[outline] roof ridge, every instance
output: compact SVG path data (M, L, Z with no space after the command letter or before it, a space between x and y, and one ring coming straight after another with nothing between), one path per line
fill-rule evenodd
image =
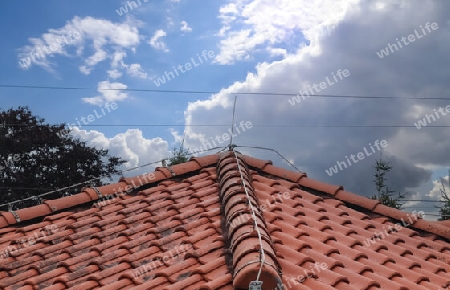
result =
M88 187L82 188L81 192L73 195L51 200L44 200L42 204L9 212L10 211L0 211L0 229L13 225L17 225L25 221L31 220L36 218L48 216L62 210L85 204L103 199L110 199L108 197L122 195L131 192L143 186L163 181L171 178L175 176L187 174L212 165L217 163L218 157L216 154L199 157L191 157L189 161L184 163L174 165L170 167L170 171L167 167L156 167L155 171L129 178L121 177L117 183L110 184L98 187Z
M265 161L244 155L245 162L251 167L262 171L268 174L296 183L301 186L331 195L336 199L349 204L355 205L375 213L401 221L408 220L412 222L408 226L415 228L449 239L450 239L450 222L446 223L442 221L429 221L423 220L420 216L413 221L411 221L411 214L416 217L417 211L410 213L383 205L380 201L371 199L367 197L350 192L344 190L343 186L335 185L308 178L306 173L300 172L295 172L279 167L273 165L271 161ZM419 215L425 215L420 213L424 211L419 211Z
M220 185L219 194L223 221L226 229L225 234L233 258L232 263L233 286L237 288L247 289L253 281L261 281L266 289L274 289L281 281L281 269L272 240L261 210L258 206L259 202L252 184L250 171L241 154L236 152L222 152L217 165L217 181Z

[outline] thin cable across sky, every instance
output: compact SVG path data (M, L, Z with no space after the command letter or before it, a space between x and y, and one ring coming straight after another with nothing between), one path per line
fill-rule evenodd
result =
M171 90L149 89L125 88L103 88L81 87L44 86L26 85L0 84L0 88L9 88L32 89L64 90L84 90L107 91L120 91L139 92L162 93L192 94L218 94L220 93L230 95L255 95L278 96L297 96L299 93L285 93L263 92L229 92L209 91L197 90L199 91L189 90ZM364 99L377 99L422 100L450 100L450 97L409 97L387 96L371 96L349 95L336 95L318 94L316 95L310 95L310 97L331 98L341 98Z

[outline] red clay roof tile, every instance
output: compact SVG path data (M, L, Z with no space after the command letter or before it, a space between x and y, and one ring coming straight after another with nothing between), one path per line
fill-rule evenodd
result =
M211 165L215 165L218 161L219 156L216 154L212 154L214 155L210 155L201 157L193 157L189 160L195 162L202 168L208 167ZM178 166L181 164L178 164L174 166Z
M259 170L263 170L265 169L267 165L271 165L273 164L272 161L268 160L262 160L248 156L243 156L245 163L254 168L256 168Z
M450 240L450 229L447 223L426 221L401 211L383 206L376 201L344 191L341 187L310 179L304 174L276 167L266 161L227 152L219 154L195 158L183 164L158 168L152 173L131 178L122 178L119 183L94 188L85 188L81 193L12 213L0 211L0 289L7 289L118 289L217 289L230 290L237 286L247 289L250 282L255 280L260 267L259 239L254 227L249 202L254 206L266 259L262 272L263 288L271 290L284 284L285 289L397 289L435 289L450 285L450 250L446 238ZM27 239L46 226L57 226L56 231L37 239L33 245L24 244L18 249L20 239ZM135 190L137 195L131 197L118 192ZM250 198L248 201L241 179L241 173ZM23 223L44 216L43 222ZM100 201L89 208L82 209L93 201ZM386 230L397 225L397 231Z

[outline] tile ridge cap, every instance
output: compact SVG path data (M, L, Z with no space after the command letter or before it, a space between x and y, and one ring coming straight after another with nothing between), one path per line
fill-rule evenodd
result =
M252 177L245 159L239 152L231 151L220 153L217 165L217 177L219 185L219 198L221 205L221 217L224 222L224 236L230 247L232 257L232 264L228 265L232 268L233 284L235 287L247 289L250 282L256 280L257 274L261 271L260 279L268 289L272 289L276 287L275 281L281 281L281 267L278 260L273 242L263 217L261 210L258 206L259 202L252 184ZM255 259L255 253L261 255L261 247L264 252L265 260L263 265L259 259ZM242 213L250 215L252 221L241 217ZM258 224L257 228L254 224Z

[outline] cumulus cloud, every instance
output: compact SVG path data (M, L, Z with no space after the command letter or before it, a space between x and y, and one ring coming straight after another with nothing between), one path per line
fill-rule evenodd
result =
M449 180L449 176L447 176L437 180L433 180L432 185L433 183L433 187L432 189L429 193L428 196L434 199L442 200L442 192L445 192L450 198L450 191Z
M153 36L149 41L148 43L155 49L157 50L161 50L165 52L166 52L170 51L166 48L166 44L161 40L160 40L161 38L166 36L167 34L164 30L160 29L161 30L157 30Z
M107 102L114 102L123 101L129 98L128 94L120 90L128 88L127 85L117 82L102 81L98 83L98 91L100 94L99 96L82 98L84 102L94 105L101 105Z
M109 77L113 79L121 78L122 74L119 70L115 69L111 69L113 70L108 70L107 72Z
M107 20L90 17L82 17L75 16L72 20L68 21L63 27L48 30L48 32L43 34L37 38L32 37L28 39L31 45L26 45L18 50L19 52L18 57L23 58L28 56L40 48L53 45L60 42L61 37L76 33L80 35L69 44L59 48L51 54L39 59L33 63L49 71L54 72L54 63L50 62L50 58L58 55L71 56L75 56L85 59L84 64L79 67L80 71L85 74L89 74L96 65L107 58L107 53L105 47L109 46L113 49L133 49L139 44L140 38L137 24L133 23L129 20L123 23L117 23ZM88 49L93 49L93 54L87 56L83 54ZM73 54L68 53L73 50Z
M169 146L168 142L158 137L152 139L148 139L144 137L141 130L137 129L128 129L126 132L118 134L110 138L98 131L94 130L81 130L77 127L73 127L71 134L75 137L87 143L88 146L92 146L99 149L108 149L111 156L119 156L128 162L123 165L123 169L129 169L160 160L167 157L169 154L168 150ZM154 170L155 166L161 166L160 163L131 171L124 175L133 176Z
M190 28L187 22L185 21L181 21L181 26L180 30L184 32L191 32L192 30L191 26Z
M189 103L185 113L186 124L229 124L235 92L280 92L297 93L331 78L340 69L348 69L350 76L320 90L315 94L407 97L448 96L449 92L447 81L450 77L447 67L447 56L450 45L450 32L447 23L450 5L432 1L381 1L373 2L336 1L271 1L256 0L252 1L232 1L221 9L223 20L221 52L217 59L221 63L231 63L252 53L254 49L263 46L282 48L295 47L285 53L273 51L283 59L258 63L253 72L208 99ZM381 156L391 160L393 167L389 181L393 189L403 192L413 192L418 199L425 198L429 191L422 191L424 184L430 184L432 170L450 166L450 139L446 138L446 128L405 128L396 126L411 126L427 112L432 113L434 108L447 105L446 101L386 99L323 98L311 96L293 106L287 101L293 97L260 95L256 96L246 95L238 97L236 119L250 121L256 125L250 130L237 136L234 141L237 145L262 146L277 149L310 177L340 185L361 195L371 196L375 190L373 183L374 161ZM398 37L407 36L430 20L439 24L438 30L381 60L376 53ZM324 171L340 161L369 147L376 140L386 140L388 145L384 150L373 154L330 177ZM200 147L204 141L227 132L225 127L187 127L185 144L190 148ZM240 147L242 152L266 159L273 159L275 164L285 167L285 163L272 153ZM369 127L320 127L320 125L361 125ZM450 116L435 122L441 125L450 125ZM292 29L306 37L290 39ZM327 27L334 20L333 29L325 34L321 23ZM392 127L370 127L374 125L396 125Z
M144 79L146 79L148 74L143 70L140 64L132 64L127 67L127 72L130 76L139 78Z
M147 79L148 75L145 71L140 64L136 63L128 65L124 60L127 56L126 52L122 51L116 51L111 57L111 69L107 71L109 77L113 79L119 78L123 75L122 71L126 72L129 76L143 79Z
M111 58L111 68L113 68L113 69L126 67L126 66L123 60L127 55L127 53L123 51L115 51Z
M91 56L87 58L85 62L87 66L92 68L93 67L99 63L103 61L107 58L107 54L105 50L101 49L99 49Z
M306 39L311 40L316 37L327 27L332 27L341 21L349 8L358 4L359 0L301 0L297 1L285 0L265 0L251 1L233 0L220 8L219 17L223 23L218 35L222 37L220 44L220 52L215 60L222 64L231 64L237 61L247 59L256 50L285 42L301 32Z

